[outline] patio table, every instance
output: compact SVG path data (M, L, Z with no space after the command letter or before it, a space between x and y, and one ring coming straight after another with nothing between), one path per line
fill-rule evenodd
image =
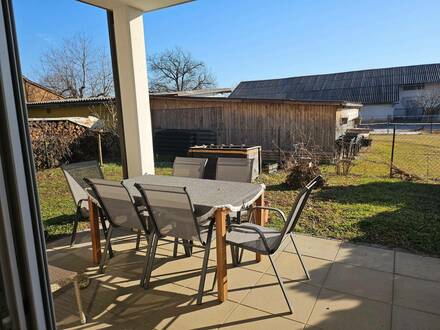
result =
M264 194L265 186L261 184L244 183L224 181L155 175L146 175L125 180L124 183L135 200L140 200L140 193L134 186L135 183L146 184L153 184L169 186L185 186L190 197L194 205L196 214L202 218L215 217L216 226L217 279L218 291L218 299L223 302L227 299L227 278L226 255L226 217L229 212L236 212L255 203L260 206L264 206ZM98 207L94 200L90 195L89 200L90 227L92 240L93 260L95 264L99 263L101 253L99 227L98 211ZM257 209L256 216L256 223L260 225L264 225L264 211ZM257 263L261 260L261 256L257 253L256 258Z

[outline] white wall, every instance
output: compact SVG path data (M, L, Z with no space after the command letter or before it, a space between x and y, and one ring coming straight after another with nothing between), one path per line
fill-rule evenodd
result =
M394 109L392 104L379 104L375 105L365 105L361 108L360 112L361 122L365 123L373 121L386 121L388 117L388 116L392 116L394 112Z
M356 121L359 117L359 109L357 108L342 108L344 109L339 109L336 113L336 123L335 138L337 138L342 135L344 134L347 129L356 127ZM342 124L342 118L347 118L347 122L346 124Z

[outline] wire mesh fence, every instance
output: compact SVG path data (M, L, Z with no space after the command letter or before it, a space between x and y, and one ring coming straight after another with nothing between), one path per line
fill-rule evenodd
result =
M393 123L392 134L390 160L390 176L395 177L412 178L422 180L440 180L440 123L430 123L428 128L420 128L410 127L405 123Z

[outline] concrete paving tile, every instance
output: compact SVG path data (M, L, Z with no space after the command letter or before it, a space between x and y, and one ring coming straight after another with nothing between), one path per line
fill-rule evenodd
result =
M337 240L324 239L303 235L295 235L294 238L296 244L301 254L306 256L319 258L328 260L333 261L337 255L341 242ZM294 253L294 248L292 242L289 242L284 250L285 251Z
M428 313L418 311L397 306L393 306L393 319L392 330L406 330L410 329L425 330L440 330L440 316Z
M263 330L270 329L280 329L299 330L304 328L304 324L280 316L267 313L248 307L239 305L226 320L220 328L221 329L253 329L257 330L259 329Z
M395 275L394 288L394 298L393 303L400 306L417 309L417 310L424 311L440 315L440 283L436 282L412 278L399 275Z
M326 288L335 290L350 294L381 301L391 303L392 299L393 274L384 272L375 271L375 270L338 263L334 263L323 286Z
M351 265L360 266L386 272L393 272L394 260L394 251L386 249L365 246L347 243L343 242L334 261L346 263Z
M290 283L284 284L293 309L293 314L288 314L288 308L275 276L271 276L266 274L262 278L245 298L243 300L241 304L273 314L286 314L286 317L302 323L306 322L311 312L319 291L319 288L301 283Z
M422 256L408 253L400 252L396 252L396 273L402 275L410 276L429 280L440 281L440 258L437 258Z
M336 292L331 290L323 289L319 296L310 318L307 323L313 328L317 327L322 329L335 330L353 329L360 330L372 330L389 329L391 324L391 305L345 294Z
M323 284L331 265L332 262L321 259L313 258L305 256L302 257L310 276L310 280L307 279L301 264L297 255L292 253L282 252L274 262L277 268L279 273L283 278L294 281L303 281L308 284L320 286ZM275 275L275 274L271 266L267 272L268 274Z

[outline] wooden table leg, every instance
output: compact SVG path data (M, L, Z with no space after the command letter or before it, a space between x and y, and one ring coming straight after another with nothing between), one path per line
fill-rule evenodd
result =
M264 226L265 222L265 210L259 209L258 209L256 211L256 224L262 226ZM264 192L263 192L256 202L256 206L264 206ZM261 261L261 254L257 253L256 254L256 261L259 262Z
M93 201L90 197L88 198L89 214L90 228L92 248L92 252L93 264L98 265L100 261L101 255L100 233L99 228L99 214L98 207Z
M226 219L227 211L224 209L218 209L215 214L216 228L216 243L217 265L217 273L218 295L218 300L222 302L227 301L228 287L227 277L226 248Z

